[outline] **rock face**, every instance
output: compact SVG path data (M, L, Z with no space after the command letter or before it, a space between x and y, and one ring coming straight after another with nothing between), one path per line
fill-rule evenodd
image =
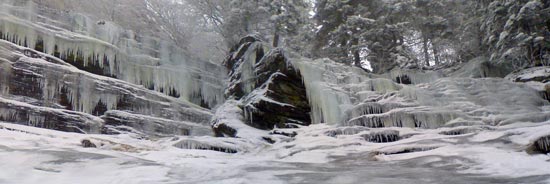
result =
M550 153L550 136L546 136L538 139L535 143L535 145L538 151L539 151L546 154Z
M40 107L0 97L0 121L9 122L25 125L68 132L85 133L99 133L104 120L88 114L65 110L44 107Z
M224 61L223 64L229 71L229 83L230 85L226 88L225 93L226 98L231 97L239 99L251 92L253 88L255 83L254 78L254 64L259 62L264 56L265 52L260 40L260 39L253 36L247 36L242 38L238 45L234 46L230 51L230 53Z
M211 128L207 125L203 125L190 122L176 121L160 118L136 114L132 114L127 112L113 110L115 111L107 111L102 117L106 123L103 132L107 134L128 131L128 126L138 132L144 133L146 135L164 136L179 135L191 135L196 136L213 135Z
M69 11L65 6L47 6L60 3L46 3L29 0L22 1L0 1L0 39L8 41L49 55L45 58L59 58L79 70L98 75L125 81L131 84L142 85L151 90L188 101L206 108L214 107L219 104L223 103L224 79L225 70L221 65L194 57L172 42L167 39L163 33L156 31L157 27L135 29L135 27L126 25L122 22L114 22L102 20L92 15L76 11Z
M123 81L86 72L52 56L0 40L0 121L3 121L63 131L85 133L100 133L105 122L112 126L124 125L135 129L145 134L156 135L168 134L175 135L196 135L194 130L201 130L196 133L207 135L211 135L206 124L210 121L211 113L207 110L184 100L173 98L146 88ZM120 117L125 110L125 118ZM103 120L99 117L103 115Z
M550 101L550 67L545 66L541 67L537 67L529 68L517 71L510 74L506 77L508 80L516 82L526 83L536 89L541 95L545 99Z
M261 129L265 129L293 127L297 125L309 125L311 121L310 116L311 107L308 102L305 86L298 70L293 67L288 59L285 55L284 51L280 49L275 49L265 54L261 41L251 36L242 39L240 43L230 55L224 63L230 70L230 84L226 91L226 96L241 99L245 120L246 123L253 127Z
M32 1L0 1L0 70L0 121L70 132L87 133L104 133L113 134L129 132L145 137L184 135L197 136L211 136L213 133L209 124L212 114L209 109L223 103L224 97L226 71L221 65L195 57L171 41L154 26L149 30L145 27L136 28L121 22L101 20L87 12L69 11L65 6L52 6L60 3L45 3Z

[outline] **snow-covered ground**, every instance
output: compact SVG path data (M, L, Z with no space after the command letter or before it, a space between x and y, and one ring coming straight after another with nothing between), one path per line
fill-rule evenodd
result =
M374 130L364 130L355 135L338 135L334 138L325 133L336 128L326 125L315 125L294 130L299 134L293 139L286 142L252 149L234 154L202 150L179 149L173 146L181 137L166 138L157 140L139 140L127 135L88 135L62 132L4 123L0 123L0 177L0 183L193 183L408 183L413 182L432 183L550 183L550 157L546 155L528 155L523 148L533 139L550 131L550 122L539 124L525 124L501 127L484 127L482 131L453 136L439 134L441 130L418 130L406 128L391 128L403 135L409 134L414 136L396 142L388 143L370 143L362 140L360 135ZM96 148L83 148L80 142L85 139L105 144ZM433 148L417 152L397 154L400 150L413 147Z
M452 73L394 70L385 75L368 74L362 70L325 59L315 60L297 57L290 59L286 66L295 67L302 76L310 106L313 125L294 129L258 130L244 124L248 112L241 109L242 101L224 99L225 81L223 67L215 63L198 61L181 54L173 45L136 43L130 44L112 36L128 32L121 27L109 22L104 25L97 24L91 19L86 21L87 29L100 31L89 35L75 32L72 22L52 21L57 16L32 7L17 7L10 1L2 1L0 8L0 33L16 36L11 41L22 43L25 39L32 44L39 38L43 39L44 54L0 40L0 101L6 108L0 110L0 119L12 122L0 124L0 183L34 184L97 183L360 183L550 183L550 156L534 151L533 144L542 137L550 136L550 104L538 94L548 90L548 68L540 67L514 74L505 79L490 78L474 79L481 72L470 67ZM117 135L81 134L62 132L25 126L44 122L45 116L34 116L40 112L53 112L59 116L79 115L94 120L94 131L80 131L97 134L106 120L91 115L100 102L104 103L110 117L130 117L126 121L157 122L176 125L181 120L190 121L191 136L178 136L150 139L128 132ZM62 58L67 58L75 47L84 55L103 53L106 57L83 62L99 66L101 76L85 72L47 54L55 54L56 44ZM13 70L33 76L43 94L29 94L30 97L11 94L8 83L18 77ZM240 67L242 81L254 81L257 51L248 50ZM234 138L212 138L209 125L211 114L214 128L225 126L235 129ZM256 88L249 82L242 87L245 93L255 93L249 101L260 100L279 103L264 96L267 88ZM63 110L55 94L64 88L68 90L73 111ZM117 108L122 93L136 99L132 113ZM32 17L50 17L39 23L23 17L26 11ZM143 55L142 44L160 54ZM192 104L197 103L218 108L211 111ZM173 89L181 94L179 99L168 97ZM96 146L89 148L83 148L83 140ZM69 13L60 17L78 17L82 15ZM193 131L193 127L200 129L196 135ZM249 48L260 47L258 42ZM117 79L106 77L115 74Z

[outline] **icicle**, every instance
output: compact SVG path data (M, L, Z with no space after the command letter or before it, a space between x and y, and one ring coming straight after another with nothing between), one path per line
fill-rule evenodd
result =
M167 95L173 91L181 94L180 98L197 104L206 103L209 107L213 107L223 102L223 95L224 85L219 76L225 74L222 67L213 63L194 60L182 54L180 49L168 42L159 40L155 35L140 35L140 42L135 40L136 35L131 31L126 30L111 22L107 22L103 25L98 25L90 17L76 13L64 13L62 18L56 22L49 19L56 19L59 15L35 10L35 5L31 0L23 8L12 2L3 2L0 11L0 32L5 35L10 35L4 39L35 49L38 45L45 53L53 55L58 50L60 58L69 60L82 59L77 61L85 67L95 66L104 71L105 75L113 76L132 83L147 86L153 86L155 90L162 91ZM78 105L76 109L87 109L87 105ZM50 85L51 81L47 81L44 85ZM40 15L41 19L33 18Z
M228 153L236 153L239 151L238 150L235 146L231 146L225 143L221 143L218 141L202 141L187 139L188 140L183 140L176 143L174 146L175 147L183 149L192 149L205 150L209 150Z
M325 132L325 135L333 137L336 137L340 135L353 135L361 133L359 132L367 131L368 129L364 127L340 127L342 128L337 128L333 130L328 130L330 131Z
M45 117L42 115L37 115L30 113L28 115L28 125L31 126L36 127L40 127L47 128L44 123L45 121Z
M406 108L394 110L386 113L380 114L369 114L357 117L350 120L343 124L349 126L353 125L360 126L364 126L372 128L393 127L427 128L437 128L442 126L454 119L461 116L455 112L451 111L439 111L432 109L417 108L413 107L414 108Z
M3 95L5 95L9 93L9 84L11 72L11 66L9 61L5 61L0 59L0 96Z
M9 108L6 108L0 107L0 120L7 121L19 121L20 119L18 115L17 110Z
M550 136L546 136L538 139L535 143L536 146L538 150L544 153L550 153Z

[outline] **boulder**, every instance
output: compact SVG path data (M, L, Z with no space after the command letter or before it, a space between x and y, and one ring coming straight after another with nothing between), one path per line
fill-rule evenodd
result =
M260 129L268 130L276 127L281 128L295 127L298 125L309 125L311 122L310 115L311 107L310 107L302 77L297 69L293 67L285 53L282 49L275 49L265 54L266 48L260 40L252 35L242 38L238 46L237 44L224 62L224 64L229 70L229 84L225 93L226 97L241 100L245 121L248 125Z
M287 128L296 127L296 125L308 125L311 123L310 114L311 108L306 93L305 85L303 84L301 75L293 66L289 64L288 58L284 56L284 51L280 49L275 49L267 54L260 62L256 64L255 70L256 74L256 84L257 88L244 99L244 104L245 117L252 126L262 129L270 129L275 127L282 128Z

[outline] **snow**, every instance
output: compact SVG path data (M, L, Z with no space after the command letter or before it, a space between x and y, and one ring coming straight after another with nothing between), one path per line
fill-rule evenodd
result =
M491 127L482 131L452 136L439 134L443 131L448 131L453 129L421 129L401 128L367 129L357 127L358 131L332 137L325 134L335 129L332 125L320 124L294 129L298 134L295 138L271 145L265 144L258 146L257 142L250 142L245 139L202 137L187 137L165 138L157 140L136 139L126 135L88 135L60 132L12 124L0 123L0 154L5 158L0 163L6 167L0 167L0 181L24 183L33 183L37 181L49 181L45 183L91 183L95 182L140 183L175 183L179 182L206 183L246 183L250 182L271 183L286 183L291 181L280 177L301 178L316 181L314 174L309 178L307 174L322 173L329 174L324 171L301 166L299 163L321 165L331 164L334 169L346 172L348 165L339 165L336 158L347 157L354 153L371 153L370 155L356 158L357 163L361 160L373 160L366 163L382 162L386 166L377 166L373 168L385 170L377 167L391 167L395 164L411 160L418 164L429 164L452 165L458 173L476 175L478 179L488 177L505 181L523 177L527 178L545 176L537 180L548 180L547 172L550 167L547 155L531 155L517 149L529 145L537 136L550 134L550 122L538 123L517 124L501 127ZM374 143L365 141L363 135L397 131L402 138L396 142ZM84 138L107 144L97 148L81 148L80 143ZM232 154L215 151L193 149L214 147L231 147L240 151ZM384 175L348 176L350 181L360 181L364 177L375 177ZM407 168L391 171L402 177L406 177ZM403 154L392 154L408 149L417 151ZM510 139L512 144L501 144L497 141ZM183 141L194 143L184 147L178 146ZM341 176L335 175L331 180L342 180ZM436 173L436 166L426 171ZM128 145L123 150L118 145ZM394 177L398 182L401 177ZM271 170L266 168L280 168ZM457 157L465 159L453 159Z
M543 79L550 78L550 67L543 66L541 67L536 67L530 68L513 73L505 77L509 80L528 81L536 80L536 78L541 78L541 80ZM542 82L544 81L540 81L538 82Z
M549 182L550 158L548 154L537 153L533 146L548 148L550 132L550 104L537 93L546 87L543 83L514 83L515 79L530 80L545 76L549 73L545 67L529 69L505 78L464 78L469 77L485 77L484 69L463 71L452 74L441 71L394 70L384 75L376 75L325 59L290 58L288 63L302 75L312 110L313 125L290 129L258 130L247 125L244 119L250 119L250 104L264 100L284 106L289 106L265 97L271 78L262 86L255 85L256 50L263 46L253 42L237 69L245 92L251 98L242 100L224 99L224 69L213 63L198 61L179 52L177 47L156 39L151 35L141 35L145 41L134 40L136 34L108 21L100 27L93 18L76 13L66 14L75 26L45 12L30 1L20 6L10 1L2 1L0 9L0 31L4 39L33 48L38 40L43 40L45 55L5 41L0 41L0 120L11 123L0 122L0 157L0 183L284 183L440 183L442 178L461 183L491 182L496 183ZM130 119L148 132L164 125L171 129L186 128L191 130L190 136L141 137L129 132L116 135L84 134L61 132L34 127L50 128L46 114L79 119L87 128L73 127L81 133L97 133L106 120L90 115L100 101L107 109L106 116ZM42 93L41 100L10 95L8 85L13 70L35 76ZM60 57L65 58L75 53L84 57L84 65L97 65L105 72L116 77L91 74L53 57L57 45ZM129 95L143 103L128 111L116 111L118 102L123 99L121 94ZM215 129L225 126L235 129L235 134L227 137L212 137L209 126ZM66 89L72 111L62 110L55 96ZM143 85L168 94L175 89L182 97L178 99L147 90ZM210 111L197 106L202 101L214 108ZM405 75L412 84L397 84L397 78L403 80ZM82 140L90 141L95 148L83 148ZM509 33L503 32L500 39L507 39ZM279 135L275 132L282 132L292 136ZM34 105L42 100L44 106Z
M236 130L236 137L258 142L262 141L262 136L268 135L268 131L256 129L245 124L245 120L246 112L243 112L239 106L242 105L240 101L233 100L229 100L225 102L225 103L218 107L212 119L212 127L216 128L221 125L224 124Z
M245 124L239 101L229 100L217 108L212 119L213 127L225 124L237 130L236 138L219 138L197 135L188 137L178 136L154 139L139 139L130 134L112 135L87 135L59 132L0 122L0 154L7 158L18 158L2 160L0 164L8 166L0 168L0 181L23 183L33 183L47 180L55 183L91 182L146 183L176 183L182 181L193 183L287 183L289 177L298 181L319 181L318 174L327 174L324 169L330 165L339 173L344 172L349 164L341 165L339 158L354 159L350 162L364 164L385 163L374 168L385 170L403 162L437 165L426 169L428 173L438 173L439 167L452 167L452 172L445 174L449 177L457 173L501 179L505 181L525 177L546 180L549 166L547 154L530 155L524 150L540 138L550 134L548 103L538 96L537 92L527 85L515 83L502 79L443 78L414 85L397 84L383 76L376 76L329 61L292 60L293 64L303 74L310 102L315 105L317 125L293 129L282 129L276 131L292 131L298 134L294 137L271 135L269 131L257 130ZM86 73L68 65L49 63L42 59L30 58L20 53L12 53L8 58L16 56L23 58L17 61L42 68L52 68L64 75L78 74L90 84L112 86L140 91L141 87L118 80ZM375 117L383 119L383 126L373 128L349 125L350 119ZM33 106L26 103L0 98L2 102L38 109L65 112L57 109ZM159 102L168 104L175 103L199 111L197 106L167 98ZM96 148L82 148L80 142L84 138L100 146ZM372 176L358 174L350 176L349 181L361 181ZM31 124L43 121L41 116L32 116L27 118ZM412 171L398 167L395 173L405 176ZM14 112L7 110L1 112L3 118L14 116ZM144 93L143 99L158 99L155 94ZM326 181L342 181L342 176L337 174ZM274 145L263 141L265 137L275 140ZM364 154L359 158L350 157L354 154ZM96 89L88 86L80 90ZM87 95L99 93L91 90ZM127 112L112 111L122 115ZM111 171L105 175L99 171ZM89 181L90 173L96 173ZM262 93L262 87L255 92ZM35 72L40 75L53 75Z

